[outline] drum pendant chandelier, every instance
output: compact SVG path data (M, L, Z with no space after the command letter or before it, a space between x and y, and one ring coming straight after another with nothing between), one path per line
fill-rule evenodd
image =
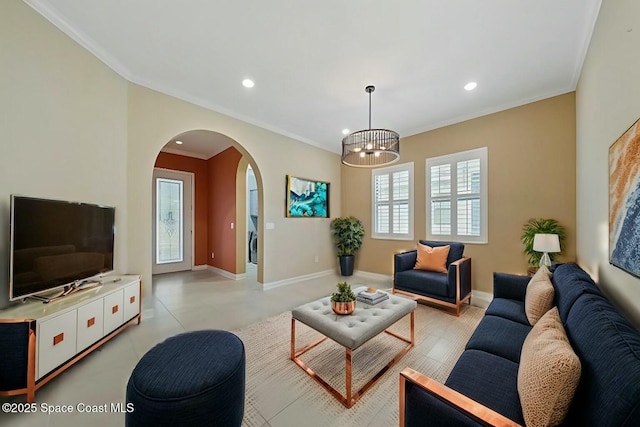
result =
M369 129L354 132L343 138L342 143L342 154L341 159L342 163L348 166L359 167L376 167L390 164L396 162L399 158L399 134L393 131L386 129L371 129L371 93L375 90L375 86L368 86L364 89L369 95Z

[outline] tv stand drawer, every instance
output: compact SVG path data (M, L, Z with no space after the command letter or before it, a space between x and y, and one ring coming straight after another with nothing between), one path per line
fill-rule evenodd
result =
M74 310L66 313L43 322L39 323L38 342L37 346L38 350L38 370L37 380L76 354L76 331L77 311Z
M123 300L124 308L124 322L134 317L139 314L140 310L140 287L136 285L131 285L123 289L124 297L124 302Z
M97 300L78 308L77 323L77 350L79 351L83 350L103 337L103 305L102 300Z
M123 309L124 311L123 302L123 290L119 290L104 297L104 335L106 335L118 327L123 323L124 318Z

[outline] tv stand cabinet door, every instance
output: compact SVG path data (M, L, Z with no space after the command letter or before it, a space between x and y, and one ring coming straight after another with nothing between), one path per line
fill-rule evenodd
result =
M103 322L103 300L99 299L78 308L77 327L77 351L80 352L94 343L100 340L103 336Z
M117 291L107 295L104 298L104 334L105 336L123 324L124 316L123 294L123 290L121 289Z
M140 311L140 286L139 282L135 282L137 283L127 286L124 290L124 322L128 321L138 314Z
M38 358L37 379L39 379L76 354L76 334L77 310L73 310L68 312L47 320L38 323L38 342L37 346Z

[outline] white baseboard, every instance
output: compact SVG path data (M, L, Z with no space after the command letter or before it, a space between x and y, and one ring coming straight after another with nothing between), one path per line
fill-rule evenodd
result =
M208 266L206 265L194 265L191 270L194 271L206 270Z
M493 298L492 294L487 292L472 290L472 295L471 304L478 307L486 309L491 302Z
M309 280L330 275L335 274L335 270L331 269L309 274L294 277L277 281L265 283L263 285L263 290L268 290L279 287L293 284L302 281Z
M369 272L368 271L356 270L353 275L357 275L361 277L368 278L374 280L387 280L391 283L392 279L392 275L388 275L384 274Z
M246 277L246 273L236 274L227 271L219 268L208 265L207 264L206 268L211 271L216 273L226 278L234 280L238 280L243 279Z

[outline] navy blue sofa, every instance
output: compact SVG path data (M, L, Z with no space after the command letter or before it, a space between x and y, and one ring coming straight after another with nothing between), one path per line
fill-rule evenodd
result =
M530 329L524 310L524 299L529 277L494 273L494 298L444 385L436 382L410 369L405 369L400 375L400 411L401 425L414 426L428 425L433 426L524 425L517 388L517 375L522 345ZM555 291L555 303L573 349L581 361L582 371L579 384L563 426L640 426L640 332L632 326L603 295L587 273L574 263L559 265L553 273L552 280Z
M450 250L446 262L447 273L443 273L414 269L417 257L417 250L399 253L394 255L393 293L405 295L424 301L437 304L455 310L455 315L459 316L462 303L466 301L470 304L471 296L471 258L464 257L464 244L457 242L441 242L420 240L420 244L436 247L450 245Z

